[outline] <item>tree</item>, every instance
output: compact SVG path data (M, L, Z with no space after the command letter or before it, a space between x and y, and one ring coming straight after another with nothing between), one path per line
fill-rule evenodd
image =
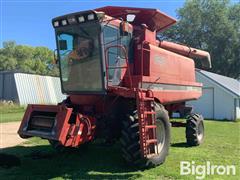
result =
M14 53L14 49L16 45L17 44L13 41L9 41L7 42L3 42L3 47L4 48L0 49L0 69L1 71L6 70L12 70L16 69L17 64L17 60L11 55Z
M240 3L231 4L229 0L187 0L184 6L177 11L178 17L179 19L178 23L168 30L162 33L162 37L166 38L171 41L176 41L194 47L208 51L211 55L212 61L212 68L210 71L231 77L236 78L240 78L240 9Z
M0 71L8 70L12 70L16 69L17 62L15 58L11 57L7 57L3 55L0 54Z
M46 47L34 47L23 45L18 45L13 41L6 41L8 42L3 42L3 48L0 49L0 69L1 71L8 70L15 70L19 72L31 73L45 75L57 76L59 75L58 68L55 66L50 66L53 61L53 52L49 49Z

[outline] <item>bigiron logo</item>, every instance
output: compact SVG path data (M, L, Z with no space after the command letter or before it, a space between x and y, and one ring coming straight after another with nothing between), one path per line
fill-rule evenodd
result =
M208 161L207 160L205 164L199 165L195 164L195 161L190 161L192 162L186 161L181 161L180 164L180 175L195 175L196 179L203 179L207 176L205 175L236 175L236 169L235 165L216 165L212 164Z

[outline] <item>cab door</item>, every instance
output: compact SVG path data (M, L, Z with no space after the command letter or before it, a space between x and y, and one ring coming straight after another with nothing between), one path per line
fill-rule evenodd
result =
M103 33L104 40L104 44L106 60L107 77L108 85L113 86L119 86L126 72L127 68L128 49L130 41L131 35L127 36L120 36L120 33L119 28L115 27L116 26L106 25L108 26L104 26Z

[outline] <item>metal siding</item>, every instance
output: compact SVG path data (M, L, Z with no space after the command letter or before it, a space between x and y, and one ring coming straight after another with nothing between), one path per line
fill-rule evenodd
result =
M235 119L235 115L234 98L231 94L226 92L221 89L216 87L215 90L216 93L214 95L215 102L214 103L215 119L222 119L233 120Z
M0 99L3 100L11 100L17 102L18 102L17 99L17 94L16 87L14 79L13 73L7 72L0 72Z
M16 86L15 84L14 77L12 73L6 73L4 74L3 75L3 99L6 100L10 100L15 101L17 96Z
M61 91L61 87L60 78L55 77L51 77L55 80L51 81L53 82L54 91L56 95L58 103L59 102L60 102L67 97L65 96L67 95L62 94Z
M5 74L4 77L4 83L3 87L4 85L4 90L3 95L4 93L3 97L4 95L4 99L9 100L11 100L11 95L12 83L13 85L12 81L13 79L11 78L12 74Z
M235 103L237 103L236 106L236 119L240 119L240 98L236 100L238 101Z
M214 119L214 89L212 88L203 88L202 91L203 95L197 100L195 101L191 101L191 104L193 107L194 112L202 114L205 119Z
M35 75L29 74L15 73L14 75L19 98L19 102L21 105L32 104L56 104L66 98L66 96L61 93L60 82L59 78L55 77L45 76Z
M48 92L50 102L53 103L55 102L55 99L57 99L56 96L55 91L54 93L53 82L54 79L51 77L52 78L48 78L46 79L47 87L49 89L47 89L49 93Z
M196 75L197 81L203 83L203 88L212 88L214 89L213 106L214 106L213 111L214 117L212 118L220 120L223 119L234 120L235 118L234 109L234 98L230 92L225 90L226 89L222 88L216 83L209 78L201 74L196 72ZM208 112L208 110L206 106L208 99L205 99L205 102L201 101L201 97L200 100L192 101L187 102L187 104L194 105L196 109L201 109L202 111L203 112L198 112L203 114Z
M3 99L3 74L1 72L0 77L0 99Z

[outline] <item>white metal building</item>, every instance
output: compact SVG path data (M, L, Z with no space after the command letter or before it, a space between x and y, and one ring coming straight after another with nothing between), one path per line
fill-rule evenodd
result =
M3 100L10 100L21 105L34 104L56 104L66 98L66 96L61 93L61 89L60 80L58 77L45 76L30 74L21 73L7 72L0 72L0 99Z
M206 119L229 120L233 120L240 119L240 82L235 79L224 76L217 74L201 70L196 70L196 77L197 81L203 83L203 94L201 98L195 101L191 101L186 104L193 106L194 113L195 112L201 113L204 117Z

